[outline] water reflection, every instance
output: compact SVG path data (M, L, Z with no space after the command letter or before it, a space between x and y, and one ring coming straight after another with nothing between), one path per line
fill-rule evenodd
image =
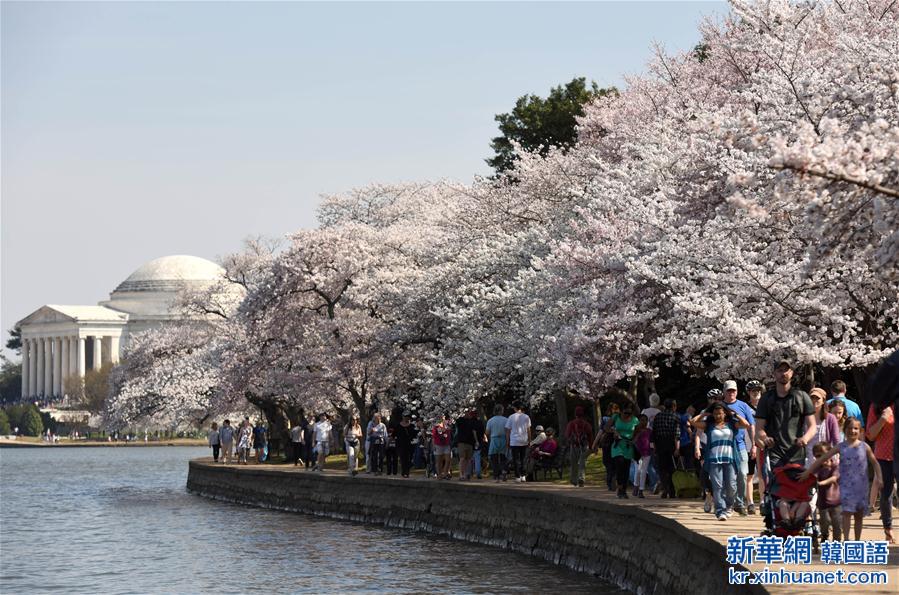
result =
M547 591L577 593L620 593L602 582L525 556L481 546L371 526L220 503L188 494L184 489L188 459L208 454L204 448L131 448L8 449L0 451L0 516L1 592L155 593L290 592L498 593Z

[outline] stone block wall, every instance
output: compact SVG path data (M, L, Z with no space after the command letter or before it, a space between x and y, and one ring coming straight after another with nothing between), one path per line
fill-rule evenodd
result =
M762 588L728 585L728 569L722 544L687 529L676 522L641 508L579 498L574 490L571 495L491 485L440 481L424 482L361 476L354 478L305 472L214 465L200 461L191 461L187 489L200 496L237 503L429 533L525 553L599 577L641 595L749 592L766 593Z

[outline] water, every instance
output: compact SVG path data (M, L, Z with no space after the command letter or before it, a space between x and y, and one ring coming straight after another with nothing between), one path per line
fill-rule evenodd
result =
M0 593L130 593L333 592L454 593L525 592L622 593L600 581L521 554L395 530L210 501L185 492L188 459L208 455L207 449L184 447L0 449Z

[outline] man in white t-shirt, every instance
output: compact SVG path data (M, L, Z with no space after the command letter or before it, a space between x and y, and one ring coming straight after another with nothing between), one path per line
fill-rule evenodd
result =
M300 424L296 424L291 428L290 433L292 452L292 457L294 461L294 465L297 466L299 462L303 462L302 456L304 445L304 429Z
M506 423L506 431L507 443L510 445L516 477L518 482L526 482L525 469L525 458L527 446L531 439L531 421L528 415L523 412L523 405L517 402L514 406L515 412L508 419Z
M660 398L658 394L652 393L649 398L650 407L645 408L641 413L647 416L648 420L648 427L652 430L654 418L662 411L658 407L660 402Z
M326 459L329 453L330 441L332 427L327 414L321 414L319 422L315 424L313 432L313 438L318 455L316 464L313 470L323 471Z

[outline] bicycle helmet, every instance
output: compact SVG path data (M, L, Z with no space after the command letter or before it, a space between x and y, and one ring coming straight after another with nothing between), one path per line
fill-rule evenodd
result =
M754 380L750 380L746 385L746 391L752 391L756 390L760 391L764 390L764 385L760 381Z
M719 389L715 388L710 390L707 393L707 398L712 399L719 399L723 398L723 392Z

